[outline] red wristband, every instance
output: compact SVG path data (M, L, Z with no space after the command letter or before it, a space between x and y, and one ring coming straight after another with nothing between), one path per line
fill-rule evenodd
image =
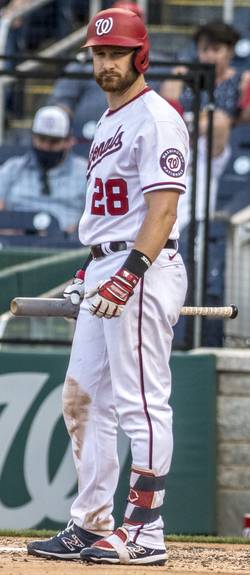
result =
M74 277L77 278L78 278L84 281L85 275L85 271L81 269L77 270L76 271Z

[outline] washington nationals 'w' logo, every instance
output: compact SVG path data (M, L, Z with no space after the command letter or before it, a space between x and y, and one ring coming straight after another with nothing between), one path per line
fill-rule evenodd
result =
M109 33L113 26L113 19L114 18L110 17L106 19L99 19L95 24L98 37L99 36Z
M170 149L165 150L161 156L160 161L160 165L163 171L167 174L172 177L179 177L183 175L185 168L185 163L184 158L181 152L177 149L173 148L168 148Z
M59 366L63 360L63 355L54 356L51 365L51 372L28 371L0 374L0 485L0 529L29 529L46 521L52 521L58 530L62 524L67 522L72 504L77 492L77 475L73 461L71 444L63 421L61 400L62 388ZM121 468L126 465L130 447L128 439L118 426L118 452ZM27 366L31 359L29 354L23 365ZM74 545L74 541L67 541L66 546ZM1 355L1 369L4 369L4 362ZM31 360L37 363L37 355ZM10 484L14 487L10 491Z
M168 161L169 166L171 170L176 170L178 168L179 164L179 159L177 158L170 157Z

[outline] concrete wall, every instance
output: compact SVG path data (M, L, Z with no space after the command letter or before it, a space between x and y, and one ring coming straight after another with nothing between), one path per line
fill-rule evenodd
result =
M10 529L43 528L59 530L64 528L70 516L70 507L77 493L77 478L69 439L62 416L61 393L70 354L70 346L26 345L0 345L0 529ZM173 387L171 402L174 413L174 454L170 472L166 482L166 498L161 511L165 525L165 533L194 534L216 534L216 474L215 445L216 362L214 354L206 354L195 357L187 353L177 352L171 356ZM119 428L118 433L118 451L121 473L115 499L114 515L117 527L122 524L129 486L131 460L129 439Z
M4 269L0 271L0 290L1 294L0 305L0 315L10 310L11 301L16 297L36 297L68 281L70 282L76 270L83 265L89 253L89 248L81 248L81 249L62 251L55 255L54 250L51 250L51 255L46 254L46 257L38 259L34 251L34 259L17 265L12 265L12 261L16 261L17 253L12 256L10 252L10 260L8 268L3 264ZM23 252L20 253L20 261L24 262ZM0 267L3 255L0 252Z
M217 531L218 535L242 536L243 518L245 513L250 513L250 350L246 349L216 348L201 348L190 353L212 353L216 354L217 384Z

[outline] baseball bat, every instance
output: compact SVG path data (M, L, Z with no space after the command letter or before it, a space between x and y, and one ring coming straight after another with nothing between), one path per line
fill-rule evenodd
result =
M14 315L19 317L23 316L38 317L61 317L76 318L79 312L79 304L77 305L72 304L71 300L62 298L58 299L54 298L39 298L41 297L33 298L18 297L11 301L11 311ZM234 304L229 306L221 307L196 307L186 306L182 307L180 314L183 315L195 315L219 317L235 319L238 314L238 309Z
M230 306L218 307L198 307L184 306L181 310L180 315L191 315L193 316L198 315L205 316L222 317L233 319L237 317L238 313L238 309L235 305L231 304Z

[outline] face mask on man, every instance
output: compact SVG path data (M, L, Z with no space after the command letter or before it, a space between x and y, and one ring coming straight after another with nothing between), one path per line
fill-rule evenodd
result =
M59 165L62 160L65 153L65 150L55 151L49 151L43 150L36 148L33 144L33 149L36 155L38 161L41 167L42 167L46 170L49 170Z

